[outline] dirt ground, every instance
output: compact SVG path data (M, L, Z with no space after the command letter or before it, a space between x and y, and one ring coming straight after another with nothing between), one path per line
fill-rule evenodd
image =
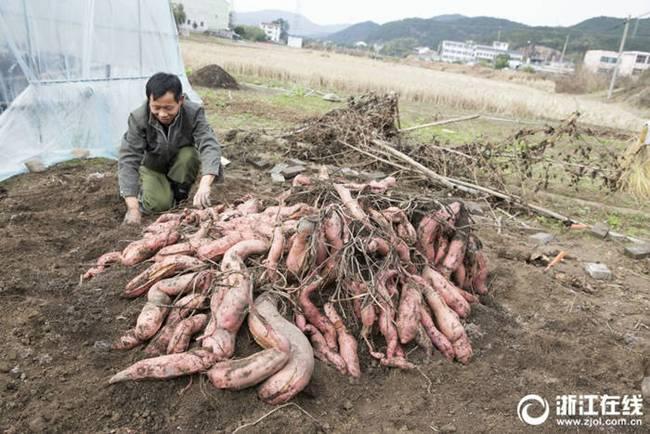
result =
M473 311L466 325L474 348L474 358L468 366L447 362L437 353L428 361L418 349L408 357L419 364L419 370L407 372L378 367L363 354L361 381L351 381L318 361L310 387L291 404L268 415L256 425L239 431L272 433L297 432L556 432L560 429L551 421L532 430L518 420L516 406L523 396L534 393L547 398L553 411L556 394L640 394L640 383L650 350L650 260L634 261L621 255L622 246L574 233L563 233L547 250L562 249L570 252L570 258L549 272L525 261L535 245L527 236L531 234L509 226L499 235L487 215L476 222L490 260L490 292ZM107 385L108 377L142 357L139 350L123 353L107 351L107 345L132 325L144 301L120 298L123 287L136 271L115 267L89 283L79 284L79 277L101 253L113 250L139 237L139 229L120 226L124 208L117 195L115 162L92 160L79 164L64 164L42 173L22 175L0 184L0 333L4 340L0 357L0 431L8 433L39 432L231 432L268 414L273 409L258 400L254 389L237 392L215 391L202 375L170 381ZM215 200L230 201L252 191L262 195L274 193L268 176L235 158L224 186L215 189ZM604 261L616 275L613 281L600 283L585 276L583 262ZM237 354L244 355L256 350L247 329L239 335ZM646 402L644 428L602 428L606 432L648 432L650 407Z

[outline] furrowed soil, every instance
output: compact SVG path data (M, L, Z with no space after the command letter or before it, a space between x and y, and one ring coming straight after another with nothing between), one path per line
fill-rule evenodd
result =
M650 260L635 261L622 255L621 245L574 233L558 233L556 242L545 249L567 250L571 256L548 272L525 261L535 246L526 233L509 226L499 235L487 216L476 224L490 261L490 293L474 306L466 325L475 352L468 366L447 362L436 352L428 361L419 348L408 354L419 370L403 371L378 367L361 349L363 377L355 382L318 361L310 386L289 405L276 411L259 401L253 388L235 393L216 390L200 375L168 381L151 381L108 386L108 377L144 357L142 351L113 352L106 345L132 326L145 301L121 298L125 283L148 264L131 269L116 266L91 281L80 284L79 276L104 252L115 250L140 237L140 228L120 226L124 208L117 194L116 164L102 159L57 166L42 173L20 175L0 184L0 333L3 347L0 353L0 431L8 433L39 432L156 432L232 432L244 424L264 419L238 432L284 433L289 432L486 432L559 432L554 420L555 396L569 394L625 395L640 394L640 384L650 348ZM269 198L284 187L271 185L269 175L234 157L225 185L214 187L214 201L232 201L250 192ZM546 398L552 407L550 420L534 429L521 423L516 411L519 400L532 392ZM584 262L604 261L614 273L614 280L599 283L584 275ZM237 355L244 356L257 350L245 326L238 336ZM644 428L602 427L604 432L647 432L650 409L646 402Z

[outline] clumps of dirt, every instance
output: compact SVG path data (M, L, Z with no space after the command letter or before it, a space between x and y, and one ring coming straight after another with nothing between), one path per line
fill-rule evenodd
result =
M236 80L227 72L222 68L214 63L206 66L191 74L190 79L191 84L193 85L211 88L238 90L240 87Z

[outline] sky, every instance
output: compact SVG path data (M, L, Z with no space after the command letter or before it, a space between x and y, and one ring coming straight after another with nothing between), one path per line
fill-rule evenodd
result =
M236 12L246 12L267 9L276 9L300 13L318 24L351 24L370 20L380 23L412 17L428 18L444 14L460 14L468 16L487 16L506 19L530 25L569 26L595 16L603 16L624 17L628 15L636 16L650 12L650 0L518 0L458 0L454 1L402 0L393 1L383 0L232 0Z

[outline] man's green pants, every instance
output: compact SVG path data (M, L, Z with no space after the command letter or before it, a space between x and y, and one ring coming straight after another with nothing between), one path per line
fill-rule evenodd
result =
M171 209L174 205L174 195L171 183L188 186L194 183L199 171L200 161L197 150L192 146L188 146L180 149L176 157L167 173L161 173L150 169L144 166L140 166L139 171L141 188L140 193L140 201L145 212L152 213L162 212Z

